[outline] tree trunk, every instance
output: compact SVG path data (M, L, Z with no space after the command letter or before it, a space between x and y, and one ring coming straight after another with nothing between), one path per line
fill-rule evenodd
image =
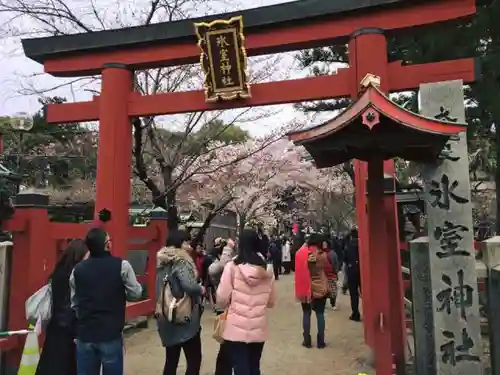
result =
M165 199L167 207L167 213L168 223L167 221L168 228L168 232L173 231L177 231L179 227L179 222L178 211L176 201L176 193L175 189L167 192Z
M495 182L496 209L495 231L495 235L500 233L500 126L498 126L496 130L496 159ZM500 119L495 119L494 124L500 124Z
M352 161L348 161L343 164L342 168L345 174L346 173L349 177L354 187L355 187L355 175L354 162Z
M193 240L191 244L194 250L198 244L203 244L204 236L206 232L209 228L212 221L217 215L217 213L213 209L207 216L204 221L202 226L199 230L196 236Z
M229 203L233 201L234 197L229 197L224 200L219 204L211 210L205 219L203 224L196 236L192 242L192 247L195 248L199 244L203 244L204 236L214 218L229 205Z
M238 232L239 236L240 236L246 225L247 215L245 214L239 214L239 225Z

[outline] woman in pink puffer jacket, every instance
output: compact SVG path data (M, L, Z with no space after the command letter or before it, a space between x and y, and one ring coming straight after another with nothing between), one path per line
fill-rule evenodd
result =
M232 364L234 375L260 375L260 360L264 344L268 335L268 327L267 320L268 308L273 307L276 301L276 293L274 277L267 269L267 265L264 256L258 252L259 242L256 230L245 229L240 236L238 256L225 266L217 292L216 300L219 307L228 309L228 315L223 334L224 344L228 346Z

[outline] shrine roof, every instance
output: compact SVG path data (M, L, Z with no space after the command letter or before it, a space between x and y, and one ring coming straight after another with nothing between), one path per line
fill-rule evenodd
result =
M406 5L410 3L422 2L422 0L301 0L292 2L214 15L171 22L164 22L149 25L102 31L21 40L26 57L43 64L48 59L64 55L70 55L85 52L99 52L162 44L175 44L190 41L197 43L193 22L208 22L219 19L227 19L234 16L243 16L246 32L269 30L341 15L345 13L369 11L385 7Z
M294 144L304 146L314 160L318 168L330 167L354 159L367 161L376 156L386 159L401 157L407 160L426 163L435 161L450 137L466 130L466 124L426 117L409 111L395 103L375 86L370 84L357 100L344 111L333 119L314 127L287 134L289 138Z

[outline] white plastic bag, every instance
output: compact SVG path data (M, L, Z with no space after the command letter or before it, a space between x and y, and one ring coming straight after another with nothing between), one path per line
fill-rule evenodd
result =
M26 315L26 319L30 322L40 320L43 326L44 326L50 321L52 312L52 294L51 287L50 283L41 288L31 296L28 299L25 304Z
M268 262L266 268L267 272L274 275L274 268L272 263L270 262Z

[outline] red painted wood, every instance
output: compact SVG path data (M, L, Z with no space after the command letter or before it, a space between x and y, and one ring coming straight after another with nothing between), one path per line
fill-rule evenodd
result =
M92 101L86 101L53 105L52 104L47 106L47 121L56 124L63 124L72 122L76 122L97 121L99 118L99 97L95 96Z
M389 30L408 28L473 15L476 11L475 0L441 0L427 3L413 2L404 7L398 8L384 8L383 10L363 13L353 12L327 20L315 20L308 23L303 23L276 30L263 30L259 32L245 35L247 54L251 56L296 50L332 44L333 40L340 38L339 42L345 41L350 34L359 29L373 27ZM154 68L192 63L199 63L200 52L194 40L177 45L167 44L160 44L156 46L131 48L126 50L117 50L104 53L80 54L76 56L64 56L51 60L46 61L44 65L45 72L57 76L78 76L99 74L103 65L110 62L126 64L133 70Z
M160 234L159 235L158 228L154 225L151 224L144 227L131 226L129 227L129 231L128 233L131 238L147 238L152 240L152 241L156 239Z
M438 120L426 118L417 114L408 111L395 104L376 87L371 86L361 94L357 101L338 116L331 120L326 122L319 126L289 134L289 139L295 142L307 142L322 138L327 135L331 135L347 127L357 118L361 117L364 112L373 107L375 108L382 114L396 122L402 127L414 129L421 131L450 135L454 135L466 130L466 124L444 124Z
M52 235L54 239L58 240L73 239L80 238L84 238L87 232L90 227L90 224L69 223L59 222L53 222L51 225Z
M368 213L366 183L368 175L367 163L355 159L354 164L355 173L356 215L358 228L359 242L359 249L361 280L363 316L364 322L364 333L365 341L369 346L373 348L374 334L372 308L372 295L370 287L371 279L371 261L370 242L367 211ZM352 99L357 99L359 91L359 83L363 77L359 77L357 73L357 68L359 56L354 39L350 39L348 46L349 65L353 68L350 83L350 95Z
M16 215L5 223L5 227L4 227L6 231L15 232L21 232L25 230L28 224L28 220L26 216L24 215L17 215L16 213Z
M405 361L406 335L404 294L405 288L401 268L401 252L399 248L399 235L397 205L395 195L387 195L384 197L385 215L387 226L387 250L389 253L389 262L390 282L388 286L390 298L390 320L392 340L392 350L394 362L400 374L405 374ZM385 173L395 176L395 167L393 159L385 162L384 169Z
M14 247L12 253L12 259L8 317L7 328L11 330L26 329L27 325L25 318L25 300L47 282L50 273L54 268L58 254L68 244L68 239L83 238L90 224L82 224L50 222L46 208L18 208L13 218L6 223L8 230L13 232ZM138 228L134 226L124 233L128 238L143 239L148 243L149 254L146 274L139 278L147 284L150 297L154 298L155 294L156 270L156 251L164 245L167 232L167 222L163 220L152 220L147 227ZM0 350L7 354L7 361L13 366L17 366L20 360L25 338L21 336L14 336L0 339ZM133 303L127 306L127 317L150 316L154 311L154 303L151 299L145 302Z
M104 69L102 73L102 86L99 104L99 128L98 159L96 183L97 188L95 209L96 213L105 208L111 211L111 220L105 225L112 239L112 252L116 255L126 259L127 241L129 226L129 209L131 185L131 169L132 157L131 153L132 143L132 129L130 120L127 114L128 99L133 87L133 76L131 71L115 67Z
M456 80L458 76L466 83L474 82L478 77L476 77L475 59L460 59L423 64L407 65L403 65L397 61L389 64L388 75L389 86L386 92L395 92L399 91L412 90L419 86L419 84L452 80Z
M385 214L383 187L383 181L384 169L382 160L370 160L368 164L368 216L369 238L370 266L371 270L368 288L373 298L370 302L370 316L365 316L365 324L371 325L373 332L373 346L375 353L376 375L392 375L393 353L391 332L393 328L391 321L391 298L389 287L391 281L390 265L392 255L387 247L388 235L385 220L381 220L381 213Z
M365 340L375 351L377 367L377 375L387 375L392 374L393 355L399 368L403 368L405 363L404 350L406 342L406 332L404 316L403 289L395 197L368 193L368 196L356 196L368 202L380 199L383 208L380 210L368 211L369 232L364 233L360 236L367 236L368 247L361 250L363 254L362 263L363 306L365 318ZM354 85L359 89L359 83L367 73L375 74L381 78L381 91L388 92L390 83L387 59L387 45L386 38L381 34L361 34L349 43L350 65L354 67L356 74ZM361 106L370 102L392 116L396 116L400 120L408 114L397 114L390 108L395 108L390 101L376 89L360 97L350 111L355 111L355 105ZM383 169L385 173L394 175L394 161L384 161ZM365 204L358 206L357 219L366 215ZM382 313L385 326L382 331L374 322L380 321ZM366 170L360 167L362 185L367 177ZM377 229L372 222L377 220L382 222L384 230ZM379 181L374 183L383 184L383 180L381 176ZM410 123L415 119L404 118ZM376 218L370 217L374 211ZM367 301L366 293L371 293ZM380 212L385 219L381 221ZM358 183L355 190L360 189ZM387 341L387 331L390 337ZM380 261L386 262L381 266ZM363 259L366 264L363 268ZM426 127L426 123L421 126ZM384 347L380 345L389 345Z
M365 341L369 346L373 347L373 329L372 325L365 323L373 319L371 311L372 303L372 295L370 290L371 274L371 263L370 259L372 255L369 250L369 234L368 225L366 188L367 172L367 163L356 160L354 162L355 176L356 212L359 240L360 269L361 275L362 302L364 325L364 331Z
M369 264L364 270L362 285L368 283L367 288L372 296L367 311L369 315L365 317L366 328L375 352L375 360L377 364L377 375L389 375L388 369L390 365L392 372L393 334L393 328L391 320L391 304L390 285L391 281L389 233L387 233L386 222L382 220L379 213L383 212L383 218L388 218L386 198L380 191L379 185L383 185L383 177L377 177L377 169L374 177L370 168L378 168L375 160L368 162L368 171L370 181L376 177L380 181L372 181L375 190L373 193L369 191L366 198L368 203L368 240L369 246L366 250L369 254ZM356 70L356 82L360 90L359 84L366 74L370 73L375 74L381 78L381 89L384 91L388 90L387 51L387 45L385 37L380 34L363 34L356 37L349 45L349 53L354 52L354 65L350 63ZM381 329L378 324L382 318L385 326ZM375 294L375 290L383 291L383 296ZM372 211L369 207L372 203L377 206ZM369 177L365 174L362 179ZM385 169L385 164L381 167ZM380 266L381 261L384 265ZM362 101L362 97L358 102Z
M50 224L46 209L40 208L18 208L13 221L26 222L25 231L17 231L13 233L13 241L14 245L12 256L8 318L7 326L8 330L18 330L27 328L25 317L25 301L38 289L46 283L56 259L56 245L51 235ZM8 352L7 361L16 365L20 359L25 339L19 341L20 346L15 348Z
M142 284L146 284L148 280L148 276L146 272L145 274L140 275L136 275L138 282Z
M265 105L350 95L357 97L359 83L365 72L380 74L383 78L384 91L401 90L417 87L419 83L451 79L463 79L467 82L474 80L471 59L458 69L456 63L440 63L422 66L402 67L397 63L388 67L375 61L386 48L381 39L365 36L350 44L351 69L343 71L336 76L312 78L306 80L253 85L254 99L208 106L201 92L166 94L144 97L132 94L132 78L130 72L115 68L102 70L103 85L101 97L94 101L53 106L49 107L49 121L59 123L100 119L97 210L105 207L113 211L113 220L107 226L114 243L114 252L121 256L127 247L128 217L128 203L130 191L131 135L129 116L166 114L247 106ZM377 375L388 375L392 369L392 354L396 340L389 317L397 317L395 306L399 298L393 298L398 288L385 292L395 279L395 271L401 276L400 269L392 266L395 261L392 247L393 223L389 222L390 230L379 216L380 212L391 215L394 211L390 201L384 205L382 190L383 166L381 161L371 161L370 166L370 216L365 215L366 197L365 193L366 163L356 162L357 180L358 223L360 231L360 252L363 277L364 311L367 340L376 350ZM273 31L263 31L247 36L247 46L249 56L281 51L323 45L337 38L344 41L353 31L366 27L377 27L389 30L406 28L475 14L475 0L443 0L430 3L413 3L401 9L393 8L367 14L349 14L335 19L318 21ZM27 210L12 220L12 227L26 229L15 234L16 249L12 269L14 274L10 299L9 328L16 329L23 328L24 300L44 282L49 261L51 270L55 261L55 250L45 254L38 249L41 242L48 249L56 249L55 237L45 211ZM130 69L149 68L198 62L199 50L191 41L181 45L167 45L58 58L45 63L45 71L54 75L77 76L101 73L103 64L111 62L127 64ZM154 292L155 258L154 253L164 240L166 228L150 244L146 278L150 290ZM155 302L151 299L127 306L127 318L150 314ZM81 231L68 227L72 235Z
M485 292L486 290L486 281L485 279L482 279L478 280L478 291L481 292Z
M12 336L0 339L0 350L4 352L19 348L21 345L21 341L19 336Z
M252 98L247 100L213 103L206 103L203 91L194 91L169 93L146 96L141 96L133 92L128 99L130 116L143 116L201 111L300 102L350 96L355 89L357 94L358 81L353 89L352 75L356 73L349 68L339 70L337 75L333 75L264 83L252 85ZM388 74L389 91L400 91L416 87L422 82L434 82L451 79L461 79L466 83L473 82L475 78L474 59L463 59L458 60L407 66L401 66L400 62L389 63ZM94 121L99 119L99 97L95 97L92 101L74 103L54 104L48 106L47 118L50 123L61 124L82 121Z
M155 299L147 299L147 300L136 302L131 302L127 303L126 312L126 319L128 320L142 316L151 316L155 309Z

